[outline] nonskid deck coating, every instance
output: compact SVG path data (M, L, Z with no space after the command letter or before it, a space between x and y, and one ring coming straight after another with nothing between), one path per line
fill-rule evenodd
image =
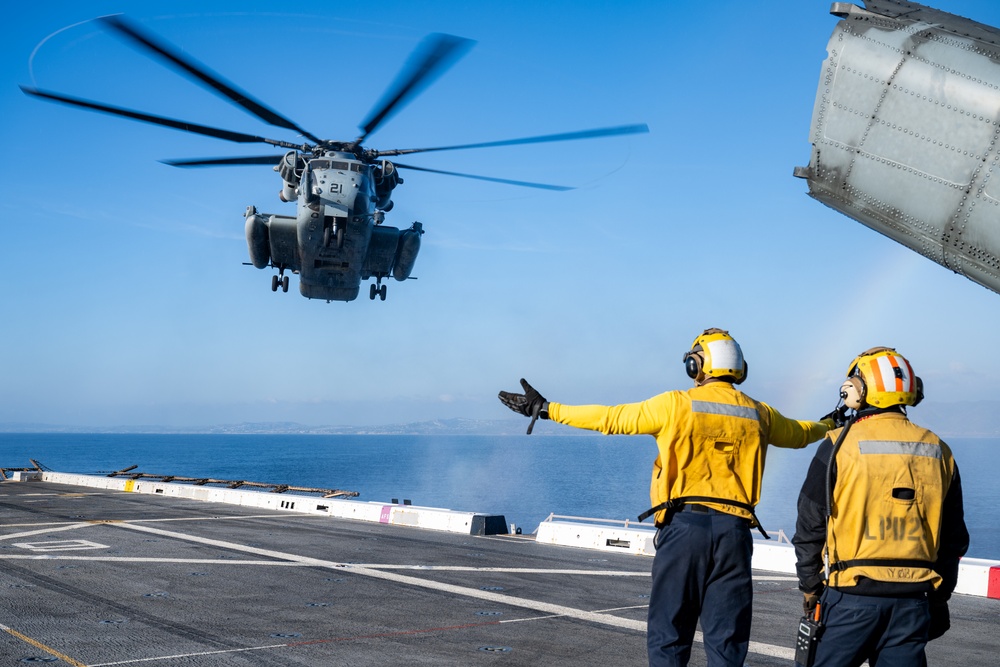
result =
M201 502L42 483L4 483L0 492L0 665L17 665L44 660L91 667L118 665L645 665L644 634L650 558L537 544L527 536L476 537ZM792 637L802 604L793 576L754 572L755 614L749 665L790 665ZM953 631L927 648L931 665L987 665L1000 653L1000 601L956 595L951 604ZM695 644L691 665L705 665L704 648Z

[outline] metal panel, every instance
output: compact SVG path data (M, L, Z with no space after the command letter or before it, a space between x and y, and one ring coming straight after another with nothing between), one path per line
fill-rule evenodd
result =
M795 175L808 179L810 196L995 292L1000 292L1000 160L997 150L1000 124L1000 30L913 3L890 0L868 0L867 10L845 3L834 3L831 12L842 18L830 39L815 102L810 137L813 147L809 167L795 169Z

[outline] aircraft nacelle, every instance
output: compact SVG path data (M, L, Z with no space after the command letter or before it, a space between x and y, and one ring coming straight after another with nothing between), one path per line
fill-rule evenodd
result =
M404 182L394 164L388 161L383 161L380 166L376 167L373 174L376 196L376 207L386 212L391 211L393 204L390 197L395 187Z
M279 193L279 198L285 202L293 202L297 200L298 194L297 189L301 181L301 177L306 164L304 159L299 155L297 151L288 151L274 168L280 175L284 183L282 189Z
M996 143L1000 132L1000 30L915 3L892 0L865 0L866 10L846 2L834 2L830 12L841 18L830 40L817 91L810 133L813 148L809 166L796 168L795 175L808 180L810 196L956 272L1000 294L1000 155Z

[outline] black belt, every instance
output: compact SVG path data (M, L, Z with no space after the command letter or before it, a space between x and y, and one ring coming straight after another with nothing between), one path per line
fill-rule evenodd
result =
M883 567L914 568L920 568L933 569L934 562L915 559L886 559L857 559L835 562L830 565L830 570L836 572L840 572L852 567L872 566Z

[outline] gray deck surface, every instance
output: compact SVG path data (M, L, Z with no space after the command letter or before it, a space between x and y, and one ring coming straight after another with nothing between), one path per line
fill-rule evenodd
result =
M4 482L0 484L0 666L50 662L75 665L491 665L642 665L646 663L644 629L651 558L537 544L528 536L477 537L170 498L50 484ZM755 613L749 666L792 665L787 657L802 603L792 576L755 571ZM953 631L928 647L930 665L994 665L1000 652L1000 601L957 595L951 605ZM706 665L703 645L695 643L691 665Z

